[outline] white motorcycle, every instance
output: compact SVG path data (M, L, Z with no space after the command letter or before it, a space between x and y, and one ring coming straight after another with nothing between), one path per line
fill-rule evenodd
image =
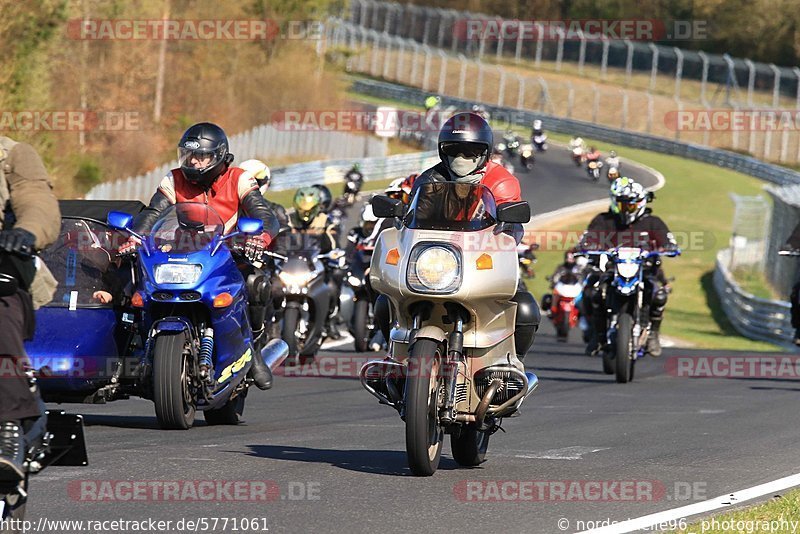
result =
M406 447L409 467L415 475L430 476L438 469L444 434L450 434L453 457L459 465L474 466L484 462L490 436L499 429L501 419L517 413L524 400L535 390L539 382L535 374L526 372L515 351L515 320L518 305L510 300L516 292L519 279L515 239L505 233L508 224L529 222L531 210L526 202L507 203L497 207L490 190L482 185L439 182L422 185L405 215L401 202L378 196L372 202L376 216L403 218L401 223L380 233L371 262L370 281L373 289L389 298L395 320L390 336L390 354L386 359L367 362L359 374L363 387L382 403L397 409L405 423Z

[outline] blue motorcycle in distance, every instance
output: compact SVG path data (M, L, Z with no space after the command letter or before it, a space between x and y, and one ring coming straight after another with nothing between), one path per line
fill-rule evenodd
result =
M144 341L134 389L137 394L153 400L159 425L165 429L187 429L192 426L197 410L202 410L208 424L236 424L243 411L246 394L252 382L247 376L255 357L262 357L270 371L281 364L288 354L288 347L283 340L272 340L258 353L249 321L246 283L226 243L233 236L262 233L263 224L260 220L239 218L238 231L224 235L225 226L220 216L209 206L199 203L179 203L164 211L148 236L137 235L131 229L132 215L113 211L108 214L108 226L139 238L142 242L138 255L135 279L136 290L132 299L139 334Z
M609 263L613 266L613 275L602 296L606 309L607 325L605 342L602 346L603 371L607 374L615 374L617 383L626 383L633 380L635 361L646 354L646 345L650 330L649 310L645 307L645 275L644 268L647 261L662 256L674 257L680 255L680 249L665 251L655 251L637 247L619 247L604 251L586 251L590 255L607 255Z

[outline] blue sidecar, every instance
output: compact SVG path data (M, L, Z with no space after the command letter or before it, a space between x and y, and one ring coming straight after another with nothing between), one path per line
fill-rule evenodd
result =
M42 258L59 283L53 301L36 312L35 338L25 344L32 366L36 370L43 398L49 402L77 402L100 403L127 397L120 385L122 367L133 347L133 314L125 311L120 301L123 288L131 278L130 269L126 270L115 260L116 248L128 238L126 234L109 228L105 222L107 211L115 209L138 213L145 206L139 201L103 201L63 200L59 202L62 217L60 235L55 243L41 253ZM100 291L112 297L111 302L103 302Z

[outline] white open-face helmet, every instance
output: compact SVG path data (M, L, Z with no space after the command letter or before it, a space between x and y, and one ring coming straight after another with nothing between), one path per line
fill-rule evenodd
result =
M271 172L269 167L262 161L255 159L250 159L239 164L238 166L253 175L261 188L266 189L268 188L271 180Z

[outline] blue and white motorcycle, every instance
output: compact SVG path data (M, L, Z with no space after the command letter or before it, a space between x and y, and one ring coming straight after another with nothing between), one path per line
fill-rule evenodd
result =
M645 267L649 260L655 260L662 256L674 257L680 255L680 249L665 251L653 251L636 247L619 247L604 251L587 251L588 255L606 255L613 268L613 279L604 287L602 296L606 311L607 323L606 340L602 350L603 371L607 374L615 374L617 383L627 383L633 379L635 362L646 354L646 344L650 331L649 313L645 305Z
M226 243L234 236L260 234L263 230L262 220L239 218L238 231L224 235L225 225L214 209L202 203L179 203L164 211L148 236L140 236L131 231L132 215L120 212L109 212L108 226L136 236L142 241L136 269L136 288L131 305L138 310L137 322L140 335L145 341L136 388L138 395L154 400L156 416L161 427L167 429L189 429L193 424L196 412L201 409L208 424L236 424L243 411L245 398L252 379L247 377L255 357L262 357L270 371L281 364L288 354L288 347L283 340L272 340L258 353L248 315L248 302L246 282Z

